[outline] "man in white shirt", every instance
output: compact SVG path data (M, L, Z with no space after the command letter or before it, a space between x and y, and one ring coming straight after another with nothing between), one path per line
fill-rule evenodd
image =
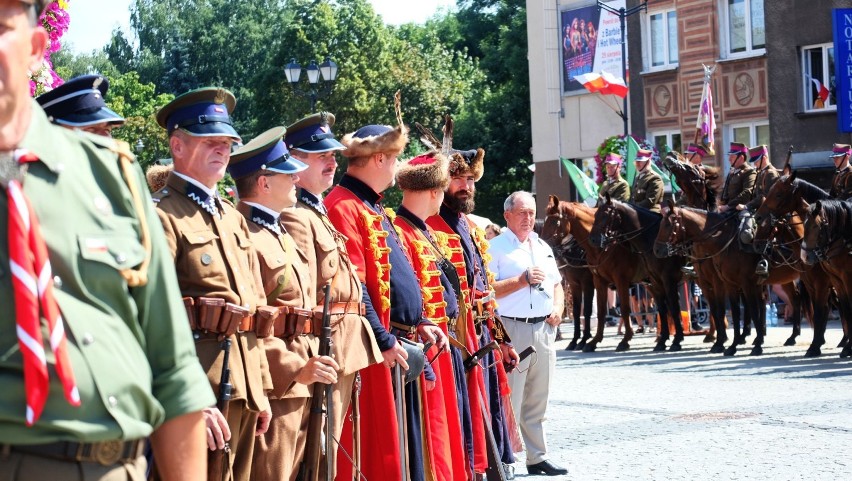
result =
M512 393L512 405L519 422L526 449L528 473L554 476L567 474L567 470L549 461L543 423L545 417L552 375L555 369L555 354L554 345L557 325L561 322L564 306L564 295L559 271L551 248L533 232L537 207L531 193L520 191L509 195L504 204L504 216L508 227L503 233L491 240L489 251L491 258L489 267L496 277L494 284L500 313L506 330L516 347L521 350L531 345L535 347L537 360L526 359L508 375Z

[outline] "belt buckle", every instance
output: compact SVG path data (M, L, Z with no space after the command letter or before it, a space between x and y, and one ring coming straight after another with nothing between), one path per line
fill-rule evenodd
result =
M93 444L92 457L100 464L104 466L111 466L116 464L121 459L123 452L123 442L119 440L112 440Z

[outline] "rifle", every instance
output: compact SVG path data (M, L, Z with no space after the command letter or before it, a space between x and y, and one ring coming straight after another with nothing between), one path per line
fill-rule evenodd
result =
M226 420L228 416L229 406L233 387L230 382L230 371L229 362L231 346L231 341L230 337L226 337L221 344L221 348L223 352L223 364L217 401L217 407ZM231 449L227 441L222 450L211 451L208 456L208 481L224 481L229 473L229 460Z
M333 439L334 418L333 405L333 384L313 383L310 406L310 417L308 425L305 452L298 476L300 481L318 481L320 474L320 465L321 447L325 456L326 466L326 481L332 481L334 472ZM322 317L322 326L317 356L330 356L332 345L330 319L330 295L331 283L324 285L324 301ZM325 416L325 435L323 439L323 424Z

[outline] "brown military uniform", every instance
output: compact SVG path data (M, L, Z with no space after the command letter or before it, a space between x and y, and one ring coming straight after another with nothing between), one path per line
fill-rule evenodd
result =
M730 171L725 181L724 186L721 192L720 203L729 207L747 203L753 197L755 180L758 172L748 163L745 163L738 169Z
M615 180L611 179L605 180L598 193L599 200L605 198L605 194L609 194L611 199L626 202L630 199L630 188L626 180L619 176Z
M780 175L777 169L772 164L768 164L765 168L757 173L754 188L754 193L752 198L747 205L747 208L751 211L755 211L760 205L772 186L778 179Z
M832 198L840 200L846 200L852 197L852 166L847 165L844 169L837 171L834 176L829 194Z
M660 205L664 192L664 186L662 178L648 167L643 173L637 173L631 191L631 198L630 202L637 206L645 208L657 213L661 212Z
M362 299L362 286L354 267L349 260L345 244L345 239L318 208L324 209L320 203L313 205L307 193L300 190L298 203L295 208L285 210L281 215L282 223L295 241L298 249L308 261L308 271L314 276L315 284L304 286L304 293L316 300L316 305L322 306L324 301L322 288L331 281L331 304L350 303L345 309L349 314L332 316L332 354L342 370L338 374L338 382L334 385L335 417L334 433L338 440L341 433L345 413L350 403L355 376L359 370L382 361L382 356L374 337L373 332L367 319L357 313Z
M187 195L190 183L171 172L165 188L152 195L175 263L180 291L185 298L217 298L246 308L252 313L267 302L260 291L262 283L254 249L245 220L227 200L220 200L218 208L222 218L209 214L194 200ZM229 363L233 389L228 421L231 432L231 463L234 479L249 479L258 413L270 408L265 392L273 388L263 345L253 331L245 331L233 335ZM223 356L217 334L196 329L195 336L198 357L214 392L219 394L219 384L223 366ZM197 310L193 313L199 323L202 317Z
M303 384L295 383L295 378L306 363L317 351L319 339L312 334L305 334L286 336L288 321L298 320L302 322L300 328L304 330L305 317L280 317L275 324L275 335L263 339L274 387L269 396L273 415L268 431L257 439L252 466L252 480L295 480L303 456L309 418L309 405L312 388ZM315 306L314 299L306 294L306 289L313 281L307 269L307 260L302 252L298 251L290 235L282 230L279 234L263 224L263 220L253 216L251 204L241 203L236 208L247 220L251 240L257 253L265 292L269 305L294 307L309 310Z

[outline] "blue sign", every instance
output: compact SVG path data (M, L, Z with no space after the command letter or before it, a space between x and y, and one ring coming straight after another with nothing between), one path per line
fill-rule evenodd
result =
M838 128L839 132L852 132L852 9L833 9L834 44L835 52L836 98L838 102L837 108Z

